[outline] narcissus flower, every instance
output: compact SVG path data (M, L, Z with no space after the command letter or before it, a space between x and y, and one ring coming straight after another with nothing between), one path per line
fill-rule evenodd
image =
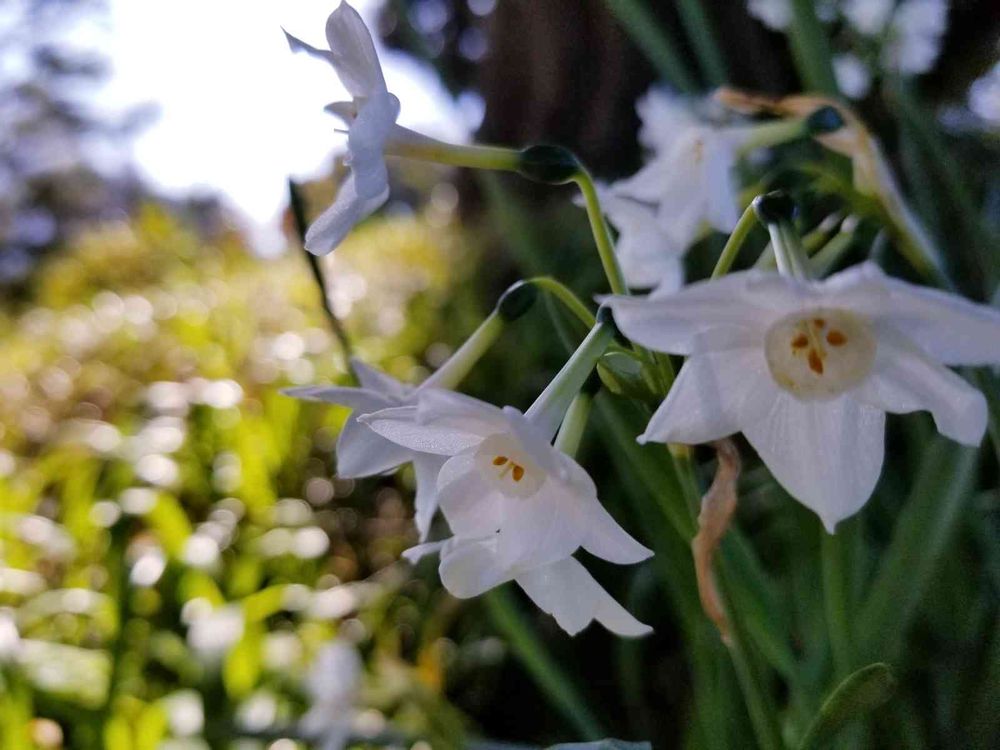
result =
M646 298L612 297L608 301L620 329L632 340L651 348L688 357L665 401L654 415L640 440L699 444L742 431L782 486L821 517L828 530L861 508L875 488L883 463L885 414L929 410L940 433L963 444L978 445L986 428L987 408L983 395L944 365L980 365L1000 363L1000 312L949 294L886 277L873 263L866 263L817 282L752 271L694 284L676 293L655 293Z
M580 547L599 557L620 564L636 563L653 554L624 531L598 501L596 489L588 474L572 459L550 444L557 425L547 413L525 415L510 406L502 409L460 394L432 388L420 391L416 405L387 409L360 417L374 432L408 450L446 458L437 480L437 500L455 536L464 539L496 538L495 561L499 571L526 570L564 560Z
M331 64L341 81L352 97L352 101L332 103L327 109L347 121L350 173L338 190L334 203L310 226L305 239L306 250L321 256L333 250L357 222L371 214L387 200L389 190L384 154L386 143L397 130L396 122L400 108L399 100L388 91L371 35L357 11L346 2L342 2L328 17L325 31L330 50L316 48L285 32L292 51L304 51Z
M414 562L430 552L441 551L440 575L445 588L457 598L472 598L510 580L515 581L540 609L553 616L561 627L571 635L575 635L595 620L612 632L624 636L642 636L651 632L651 628L640 622L611 597L578 561L569 557L536 568L504 567L499 560L499 537L493 536L472 540L453 538L444 542L422 545L407 551L404 556Z
M352 360L351 365L361 387L307 386L286 389L286 394L302 399L337 404L354 410L342 428L336 448L338 477L349 478L372 476L391 471L412 461L416 475L415 520L421 540L426 538L436 507L436 477L445 460L436 455L414 451L382 437L358 421L358 416L390 408L416 404L419 388L401 382L357 360Z
M733 171L740 150L752 133L751 128L740 126L721 127L701 120L680 100L654 89L636 105L643 123L639 140L653 151L653 157L637 174L611 185L617 195L655 206L657 222L673 247L685 249L695 242L706 226L728 234L739 220L738 188Z

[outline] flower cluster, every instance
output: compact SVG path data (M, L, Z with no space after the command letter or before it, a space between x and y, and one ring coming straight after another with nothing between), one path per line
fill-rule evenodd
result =
M761 196L752 203L772 242L755 270L728 273L754 212L740 212L735 164L747 150L812 135L831 148L860 128L846 125L842 108L824 105L786 120L718 124L694 115L686 102L654 89L639 102L640 140L653 154L649 162L633 176L598 189L576 161L552 146L517 151L431 142L394 126L399 104L387 92L370 37L357 15L345 2L331 15L327 30L331 52L320 51L290 37L293 47L329 59L356 100L332 111L348 115L351 174L331 208L314 224L306 243L313 252L330 250L353 223L385 198L384 152L453 164L516 171L553 183L573 181L580 185L609 283L614 291L583 343L530 409L499 408L453 391L500 331L526 308L507 299L449 361L420 386L408 386L355 361L353 365L360 387L313 386L291 390L293 396L345 405L353 410L338 443L338 470L343 477L373 476L412 462L417 478L416 521L421 543L405 554L412 561L437 552L443 585L458 597L471 597L513 580L569 633L576 633L594 619L623 636L649 632L602 588L573 556L579 549L616 564L636 564L652 554L621 528L599 502L594 482L573 458L593 394L584 386L615 335L608 313L633 346L616 354L633 360L641 382L664 399L638 440L699 445L741 432L786 491L817 514L829 532L871 498L882 470L886 413L930 412L940 433L965 445L978 445L987 427L987 404L982 394L947 366L1000 364L1000 311L889 277L870 261L818 279L841 258L843 243L809 258L793 224L794 206L782 195ZM917 20L935 14L932 0L907 0L894 10L883 4L846 3L838 7L860 33L872 35L891 29L885 49L900 70L916 72L933 60L935 42ZM712 278L684 286L680 258L707 229L732 234ZM778 4L752 4L773 26L786 22ZM451 535L429 543L432 520L440 510ZM592 314L564 287L557 296L584 319ZM677 378L652 351L685 358ZM613 251L604 216L618 229L618 251ZM871 191L876 200L902 202L895 192ZM656 287L647 297L630 296L626 287Z

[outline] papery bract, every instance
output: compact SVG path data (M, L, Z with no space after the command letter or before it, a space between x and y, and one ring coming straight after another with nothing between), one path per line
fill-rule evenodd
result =
M865 504L877 482L883 462L885 414L929 410L941 434L966 445L978 445L986 428L987 410L983 395L943 365L1000 363L1000 312L951 295L886 277L873 263L864 263L816 283L753 270L691 285L676 293L655 293L644 299L615 297L608 300L620 329L634 341L660 351L689 356L666 399L653 416L641 440L684 443L702 443L742 431L784 488L819 515L829 531Z

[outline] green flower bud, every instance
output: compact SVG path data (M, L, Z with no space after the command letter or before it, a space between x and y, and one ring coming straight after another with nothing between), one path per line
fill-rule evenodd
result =
M569 183L581 170L581 166L576 156L569 150L560 146L543 144L527 147L521 151L516 171L521 175L536 182L555 185Z
M797 208L793 200L783 191L777 190L756 197L752 203L755 213L760 222L766 225L783 223L793 221Z

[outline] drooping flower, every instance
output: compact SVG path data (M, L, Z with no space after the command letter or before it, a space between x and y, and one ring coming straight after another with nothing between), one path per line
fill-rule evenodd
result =
M318 740L318 747L324 750L341 750L346 744L353 727L356 710L356 702L362 670L362 663L355 647L341 640L335 640L320 649L306 677L306 686L310 701L310 707L300 721L300 728L305 735Z
M779 482L795 497L819 515L828 530L861 508L873 491L883 464L885 414L929 410L940 433L963 444L977 445L985 432L987 412L984 396L944 365L1000 363L1000 312L951 295L887 277L872 263L864 263L816 283L751 270L692 285L676 293L653 294L644 299L616 297L607 300L619 327L630 339L651 348L688 357L665 401L653 416L640 440L697 444L742 431Z
M415 520L421 540L425 539L437 507L436 492L436 478L444 460L437 455L411 450L381 436L359 421L360 415L396 407L415 405L420 388L403 383L353 358L351 365L361 387L307 386L286 389L286 394L302 399L336 404L354 409L341 430L336 449L338 477L356 478L376 475L391 471L412 461L416 475Z
M556 427L546 414L530 412L526 415L511 407L502 409L457 393L432 388L420 391L416 405L382 410L359 418L373 431L407 449L446 458L437 480L437 501L456 538L474 540L496 537L495 561L498 571L527 570L564 560L581 547L598 557L620 564L636 563L653 554L625 532L600 503L592 480L576 462L550 444Z
M425 555L439 550L441 556L440 573L443 584L450 593L459 598L475 597L512 579L523 589L538 607L555 618L560 627L573 636L595 620L612 632L624 636L634 637L649 634L652 628L640 622L611 597L578 561L570 556L539 567L522 569L518 567L506 568L499 562L497 534L486 538L470 540L456 538L412 548L403 555L413 563Z
M398 99L388 91L371 35L357 11L346 2L342 2L328 17L326 31L329 50L318 49L285 32L291 49L296 52L304 51L331 64L352 98L352 102L339 102L329 105L326 109L347 121L350 173L338 190L335 200L309 228L305 241L306 250L318 255L329 253L339 244L355 224L372 213L387 201L389 189L384 153L386 142L397 129L396 122L400 108Z
M739 220L738 189L733 173L739 150L752 133L744 126L719 126L699 120L681 100L653 89L636 105L643 123L639 136L642 143L653 150L653 158L634 175L613 184L611 188L616 195L656 206L656 221L669 242L669 247L687 249L699 236L706 226L722 232L731 232Z

